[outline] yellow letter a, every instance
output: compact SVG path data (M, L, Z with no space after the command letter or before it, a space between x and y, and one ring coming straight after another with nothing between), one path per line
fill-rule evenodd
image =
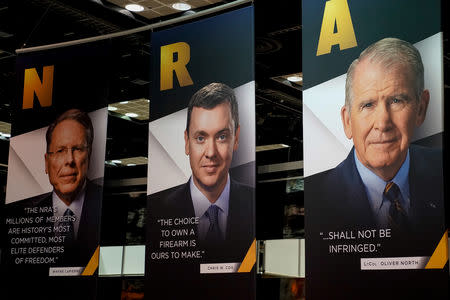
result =
M33 107L34 94L35 94L42 108L43 107L52 106L53 75L54 71L54 66L52 65L50 66L43 66L43 76L42 83L39 77L35 68L25 69L24 79L23 102L22 109L28 109Z
M333 45L339 44L340 50L356 47L357 44L348 4L346 0L331 0L326 2L322 24L317 51L317 56L330 53ZM337 32L334 32L334 25L336 24Z
M161 47L161 55L160 78L160 91L171 89L173 88L173 76L174 70L177 77L179 84L181 87L194 84L186 67L186 66L190 60L190 47L187 43L183 42L180 42L172 44L166 45ZM174 61L174 54L177 53L177 59L178 60Z

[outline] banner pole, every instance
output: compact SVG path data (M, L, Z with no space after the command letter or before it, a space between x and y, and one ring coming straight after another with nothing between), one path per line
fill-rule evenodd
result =
M190 15L183 16L165 21L160 22L156 24L152 24L132 29L114 33L98 36L87 38L64 42L40 46L26 48L16 49L16 54L20 54L46 50L81 44L98 41L129 35L170 25L194 19L207 15L211 14L235 7L242 5L246 3L252 2L252 0L238 0L233 2L224 4L219 6L204 10L194 14Z

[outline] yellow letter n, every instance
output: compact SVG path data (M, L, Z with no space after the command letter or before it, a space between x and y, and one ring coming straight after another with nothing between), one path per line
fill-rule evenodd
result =
M356 47L357 45L356 39L353 26L349 8L347 0L331 0L326 2L317 51L317 56L330 53L333 45L339 44L340 50ZM335 30L335 24L336 26L336 33Z
M160 78L160 91L171 89L173 88L173 73L175 72L177 78L179 83L180 87L188 86L193 84L193 82L188 71L186 67L190 60L190 47L187 43L183 42L180 42L172 44L166 45L161 47L161 55Z
M24 82L23 98L23 102L22 109L28 109L33 108L34 93L35 94L42 108L43 107L52 106L53 75L54 71L54 65L50 66L43 66L42 83L39 77L35 68L25 69Z

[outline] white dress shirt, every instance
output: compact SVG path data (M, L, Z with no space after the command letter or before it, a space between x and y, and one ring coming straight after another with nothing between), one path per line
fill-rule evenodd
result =
M77 239L77 237L80 221L84 200L85 197L86 183L85 183L82 189L75 199L73 200L69 206L68 206L59 198L57 194L53 191L52 195L52 199L53 207L57 209L53 211L56 218L63 216L65 212L68 208L74 213L75 219L73 223L74 231L74 239ZM55 226L59 226L60 222L56 222Z
M358 158L355 151L354 157L357 169L364 184L366 193L379 227L386 227L388 224L389 209L391 205L390 201L383 196L384 190L388 182L385 181L379 177L361 163ZM391 181L395 183L399 187L401 195L401 204L408 216L409 214L410 204L409 179L410 156L408 151L406 159L397 173Z
M195 213L195 216L199 218L198 231L198 236L200 240L204 240L208 231L210 225L209 218L204 214L212 204L207 198L197 187L194 183L192 177L190 179L190 191ZM221 233L224 238L226 238L226 233L228 212L229 208L230 186L230 178L228 174L227 181L225 187L217 200L214 204L219 208L218 215L218 220Z

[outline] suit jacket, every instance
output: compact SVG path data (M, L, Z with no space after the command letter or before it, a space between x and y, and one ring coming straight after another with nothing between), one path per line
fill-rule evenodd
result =
M148 200L146 272L149 281L146 285L149 293L156 298L165 299L180 299L180 297L187 299L244 299L251 299L254 295L254 272L244 273L200 274L200 263L223 263L242 262L255 237L254 228L254 211L253 207L254 189L231 179L229 206L229 212L227 221L226 240L217 248L209 248L199 244L197 238L197 224L177 226L175 220L195 218L195 214L191 196L189 182L160 193L150 195ZM162 253L191 251L199 251L201 258L183 258L175 259L169 255L167 259ZM188 229L189 235L185 236L176 235L163 238L161 230L172 230ZM160 246L161 241L169 241L187 240L189 246L173 247ZM161 220L172 220L172 225L162 225ZM195 244L190 244L193 239Z
M102 187L87 180L86 186L85 195L78 231L77 239L70 244L64 244L60 242L50 243L49 239L55 237L54 231L50 232L19 235L24 237L35 236L42 236L47 239L47 243L31 243L26 246L40 246L44 247L51 246L64 246L63 252L46 254L38 253L30 256L42 256L53 257L58 256L55 263L51 263L42 265L42 270L48 274L48 266L86 266L99 243L99 233L102 193ZM19 218L22 217L34 217L39 216L43 217L43 221L39 224L35 222L31 225L23 224L18 227L22 228L33 226L34 227L53 227L54 223L47 217L53 217L53 212L49 209L43 209L52 207L52 192L37 196L7 205L7 216ZM26 214L24 210L25 207L36 208L41 212L33 214ZM38 266L36 265L27 265L30 266Z
M371 280L386 293L372 293L373 298L382 296L385 300L387 294L403 298L410 292L412 297L418 294L411 287L417 275L417 286L422 286L420 273L410 271L407 275L409 279L402 292L397 278L403 273L398 271L394 277L387 275L383 277L374 271L360 271L360 257L390 257L431 256L445 231L443 185L442 152L434 149L411 145L409 178L410 194L410 213L411 231L407 234L392 232L392 238L382 238L378 237L363 239L344 239L324 240L330 231L349 235L352 231L355 235L358 230L367 230L378 229L363 183L356 168L353 148L345 160L335 168L305 179L306 217L305 229L307 233L306 254L306 268L310 291L314 290L314 297L320 298L335 292L335 299L369 299L365 289L359 289ZM375 245L375 251L363 253L330 253L329 245L363 243ZM324 285L328 287L327 291L321 290ZM434 271L427 271L429 276ZM359 291L366 294L358 294ZM435 282L440 282L435 278Z
M216 254L212 258L209 254L210 259L214 259L218 262L238 262L242 261L254 238L254 224L253 199L254 189L231 179L229 205L229 212L227 220L226 239L220 255ZM190 191L189 181L184 184L171 189L163 194L160 194L155 197L150 196L150 208L149 215L151 219L150 222L158 218L169 218L173 219L178 218L195 217L195 213ZM197 231L196 224L188 227ZM177 235L176 240L180 239Z

